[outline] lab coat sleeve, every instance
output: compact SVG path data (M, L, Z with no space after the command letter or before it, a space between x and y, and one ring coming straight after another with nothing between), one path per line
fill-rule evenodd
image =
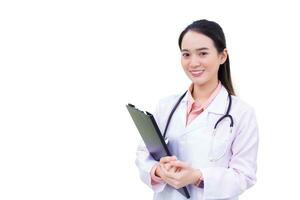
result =
M256 183L256 164L258 144L258 129L254 111L251 107L250 109L241 116L241 120L237 128L237 131L231 147L232 155L228 168L215 166L216 167L209 167L201 169L203 175L204 185L204 193L205 199L224 199L231 198L237 196Z
M142 140L137 149L135 163L139 171L140 176L141 180L155 192L161 192L164 188L166 185L166 183L160 183L153 185L151 183L151 170L154 165L158 163L156 160L154 160L148 151ZM156 108L156 110L154 114L153 114L155 119L157 122L158 126L160 126L159 117L158 119L159 113L159 103Z

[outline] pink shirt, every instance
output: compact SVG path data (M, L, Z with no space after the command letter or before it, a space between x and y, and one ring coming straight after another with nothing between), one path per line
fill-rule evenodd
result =
M201 105L200 105L196 102L195 101L192 95L193 87L195 85L191 84L190 86L187 93L187 101L188 99L187 107L186 122L186 126L187 126L199 115L204 111L218 94L220 92L222 85L220 81L219 82L216 88L212 93L208 99ZM153 166L150 173L151 175L151 185L153 186L164 182L161 178L155 175L155 171L156 169L158 164ZM200 183L199 181L197 185L201 184Z
M204 111L218 94L222 86L220 80L219 82L216 89L215 89L207 100L201 105L200 105L196 102L195 101L192 95L193 87L193 83L189 88L189 89L187 93L188 104L187 106L186 125L190 124L194 119Z

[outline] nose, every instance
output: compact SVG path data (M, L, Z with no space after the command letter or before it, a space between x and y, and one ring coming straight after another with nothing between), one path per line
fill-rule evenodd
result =
M195 55L193 55L192 57L191 55L190 66L194 68L195 67L201 66L201 62L199 58L200 57L198 57Z

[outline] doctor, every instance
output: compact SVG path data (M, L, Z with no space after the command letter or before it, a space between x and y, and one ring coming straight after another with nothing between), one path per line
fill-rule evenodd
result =
M139 170L142 181L154 190L154 200L182 200L186 198L173 188L187 187L192 200L213 199L225 199L236 200L240 194L255 184L256 180L256 166L258 143L258 129L254 111L251 106L235 96L230 73L229 58L224 34L222 29L217 23L206 20L199 20L186 27L180 35L179 40L179 47L181 51L181 63L184 71L192 83L186 93L167 97L160 100L155 113L155 118L161 131L169 141L168 146L174 156L161 158L160 162L155 161L149 154L144 145L138 146L136 164Z

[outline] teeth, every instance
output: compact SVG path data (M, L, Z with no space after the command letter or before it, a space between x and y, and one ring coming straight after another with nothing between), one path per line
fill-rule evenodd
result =
M203 72L205 70L200 70L198 71L191 71L191 73L195 74L199 74Z

